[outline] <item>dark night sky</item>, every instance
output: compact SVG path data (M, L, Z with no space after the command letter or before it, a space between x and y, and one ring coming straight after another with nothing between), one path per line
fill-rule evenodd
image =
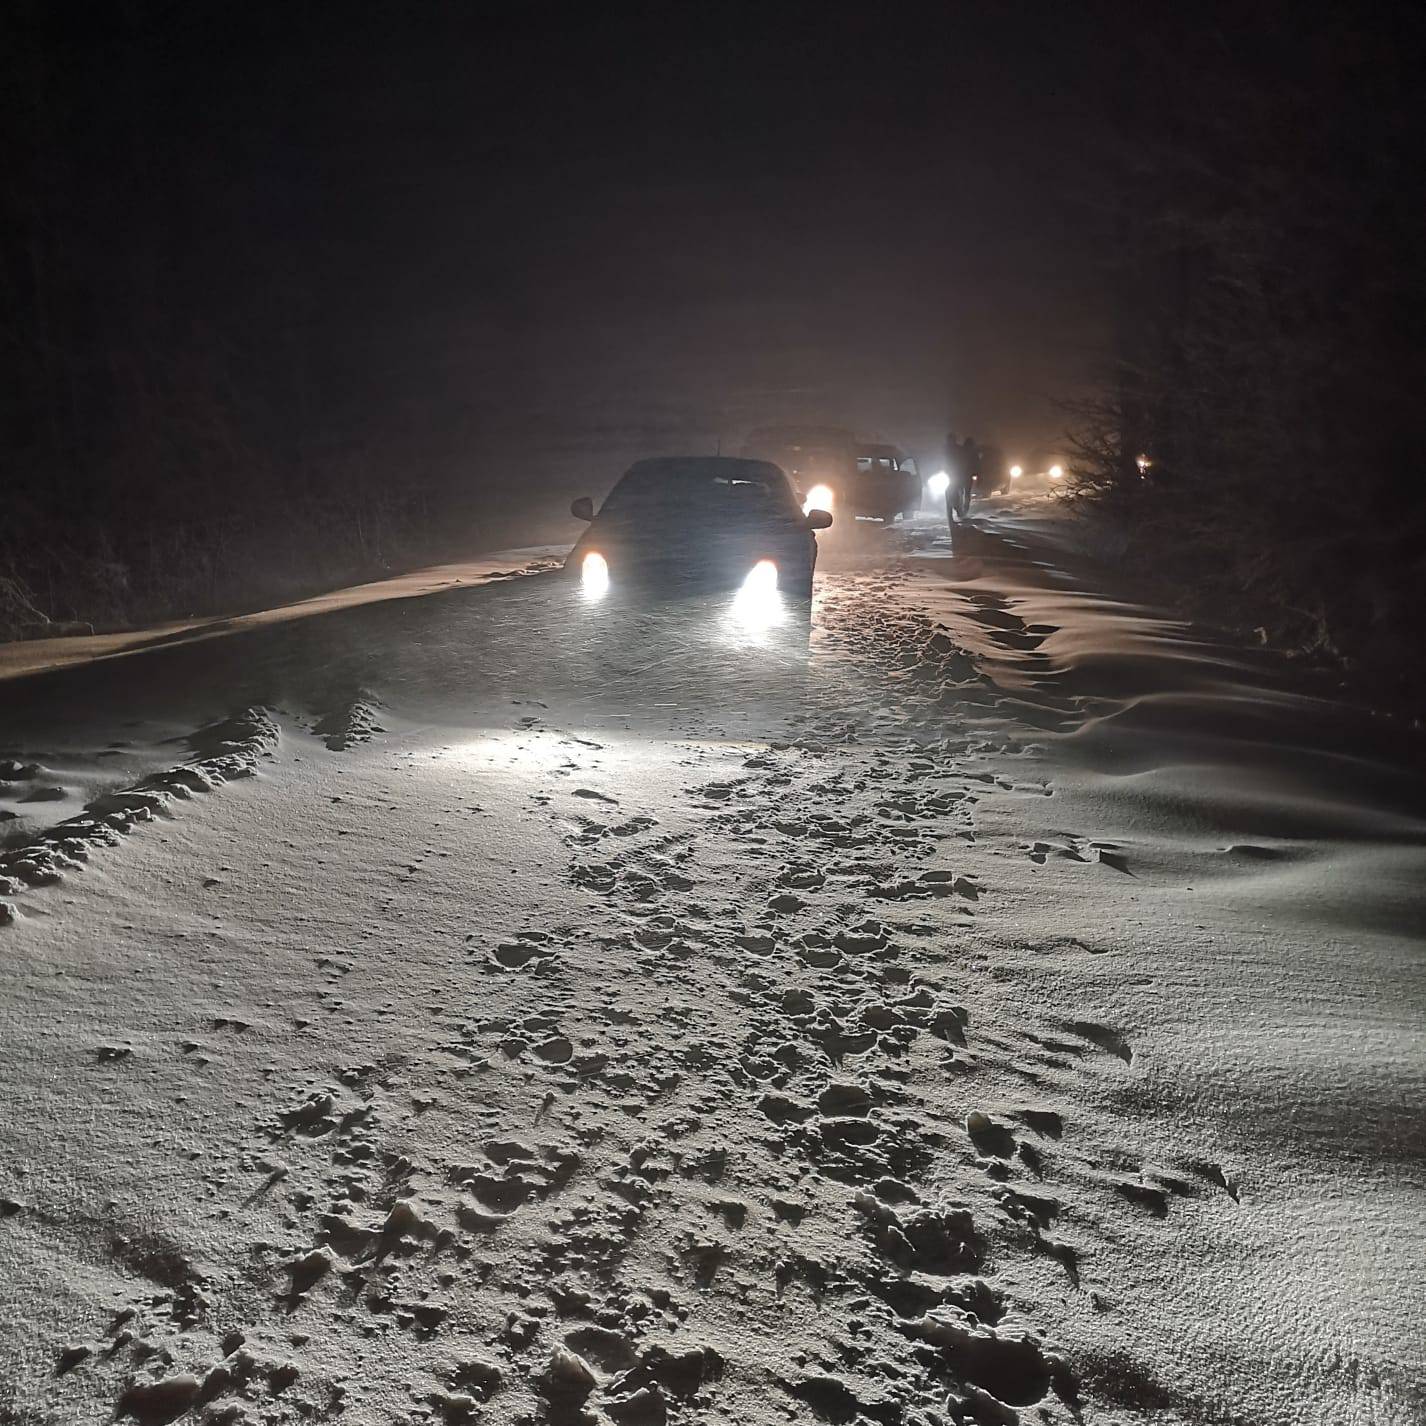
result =
M938 439L948 421L1012 448L1050 439L1063 422L1051 401L1082 379L1102 332L1095 305L1096 220L1089 158L1100 130L1093 70L1113 58L1055 7L777 7L618 6L571 20L559 6L255 4L237 7L135 4L80 21L55 49L91 107L72 118L116 210L157 226L166 260L144 277L214 322L274 313L273 362L293 361L292 385L430 429L445 461L518 460L551 488L608 481L626 456L737 439L753 423L811 418L854 424L915 447Z

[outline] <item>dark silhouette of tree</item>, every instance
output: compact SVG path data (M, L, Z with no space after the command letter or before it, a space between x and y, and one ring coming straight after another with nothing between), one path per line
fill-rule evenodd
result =
M333 228L307 221L318 182L299 135L286 132L285 93L260 83L310 50L315 38L297 25L280 34L270 14L208 36L211 10L139 0L115 6L56 6L20 0L0 11L0 123L6 160L0 172L0 600L0 633L35 632L76 619L111 622L238 605L377 571L432 544L428 502L434 436L375 400L384 376L358 348L362 308L326 254ZM249 44L255 61L231 64L214 46Z
M1426 299L1426 207L1418 201L1424 125L1419 64L1426 46L1422 15L1404 6L1317 16L1270 9L1240 12L1217 28L1198 20L1140 34L1125 46L1114 83L1109 288L1115 308L1115 361L1098 397L1079 407L1079 472L1087 482L1128 502L1142 547L1160 563L1178 552L1195 586L1248 592L1247 610L1286 639L1400 667L1402 621L1414 620L1425 590L1426 488L1417 474L1424 351L1419 336Z

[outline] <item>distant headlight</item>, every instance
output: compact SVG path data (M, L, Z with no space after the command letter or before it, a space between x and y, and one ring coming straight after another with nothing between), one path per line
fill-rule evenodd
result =
M1019 479L1023 474L1023 466L1018 465L1012 465L1009 469L1009 474L1011 479Z
M834 493L830 487L824 484L820 484L811 488L807 493L803 503L802 510L805 515L815 508L831 513L833 511ZM767 560L762 564L771 564Z
M588 598L599 598L607 591L609 584L609 573L607 561L603 555L597 552L591 551L584 556L581 568L581 577L583 592Z
M1064 472L1062 465L1056 464L1049 467L1048 474L1050 479L1055 480L1059 480L1063 478Z
M947 472L942 471L936 473L929 477L927 484L928 491L934 497L938 498L944 495L950 485L950 478Z

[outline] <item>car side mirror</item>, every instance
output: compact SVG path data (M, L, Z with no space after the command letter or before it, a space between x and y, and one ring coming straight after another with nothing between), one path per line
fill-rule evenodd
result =
M576 498L571 504L570 509L573 516L583 521L590 522L594 519L594 511L591 497Z
M813 531L824 530L832 526L833 522L832 512L815 508L808 511L804 518L806 528Z

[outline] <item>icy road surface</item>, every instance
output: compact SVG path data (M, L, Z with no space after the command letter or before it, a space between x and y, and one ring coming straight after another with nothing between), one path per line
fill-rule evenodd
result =
M990 511L950 549L932 526L832 532L810 634L723 599L647 614L594 603L548 574L218 631L218 635L0 685L0 1422L768 1423L1124 1422L1407 1423L1426 1412L1422 938L1426 795L1414 740L1127 598L1021 511Z

